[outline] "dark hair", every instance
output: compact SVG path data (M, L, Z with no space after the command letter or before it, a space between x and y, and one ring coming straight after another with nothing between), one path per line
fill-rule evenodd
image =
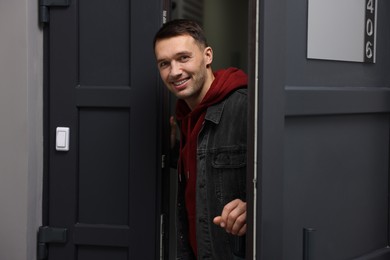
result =
M188 35L194 38L194 39L200 46L207 47L208 45L204 32L200 25L195 22L191 20L185 19L176 19L168 22L163 25L155 35L153 43L153 47L155 47L157 41L163 39L167 39L173 37L184 35Z

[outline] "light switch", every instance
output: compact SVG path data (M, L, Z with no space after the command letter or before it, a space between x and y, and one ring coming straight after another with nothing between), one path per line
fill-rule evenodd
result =
M56 150L59 151L69 151L69 143L70 131L69 127L57 127L56 130Z

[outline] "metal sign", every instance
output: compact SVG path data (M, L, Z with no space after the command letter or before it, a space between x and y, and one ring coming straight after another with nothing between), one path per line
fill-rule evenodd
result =
M308 0L307 58L312 59L317 59L375 63L375 52L377 0Z

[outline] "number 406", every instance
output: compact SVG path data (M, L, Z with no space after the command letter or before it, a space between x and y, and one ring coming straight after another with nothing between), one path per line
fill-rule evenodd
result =
M372 18L375 13L375 0L367 0L366 9L367 14L369 12L371 15L367 17L366 20L365 33L368 39L367 39L365 48L365 52L366 58L371 59L373 56L373 44L371 39L373 38L374 30L374 23Z

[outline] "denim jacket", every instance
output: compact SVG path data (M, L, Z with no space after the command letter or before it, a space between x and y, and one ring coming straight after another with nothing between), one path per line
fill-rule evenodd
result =
M238 89L221 102L208 108L206 113L203 127L199 134L197 144L197 169L196 192L196 226L198 253L198 259L226 260L235 259L245 259L245 236L240 237L229 234L223 229L213 223L213 218L221 214L223 207L228 203L236 198L246 201L246 159L247 137L247 89ZM189 244L187 226L186 211L184 200L185 178L182 178L178 188L177 215L177 259L183 260L190 259L195 259Z

